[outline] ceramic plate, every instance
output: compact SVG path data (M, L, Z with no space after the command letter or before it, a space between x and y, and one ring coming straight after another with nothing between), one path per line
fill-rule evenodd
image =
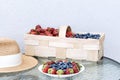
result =
M82 64L80 64L81 68L81 70L77 73L65 75L56 75L52 74L44 73L42 70L43 65L40 65L38 68L39 71L44 74L52 77L61 77L59 78L71 77L79 74L86 69L85 68Z

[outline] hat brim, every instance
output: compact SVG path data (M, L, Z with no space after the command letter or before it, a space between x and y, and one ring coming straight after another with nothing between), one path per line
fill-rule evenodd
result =
M4 68L0 68L0 73L4 73L15 72L22 71L30 69L34 67L38 64L38 62L35 58L28 56L22 55L22 63L19 65L14 67Z

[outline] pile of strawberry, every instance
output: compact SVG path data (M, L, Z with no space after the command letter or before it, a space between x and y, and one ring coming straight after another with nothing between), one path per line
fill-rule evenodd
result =
M81 67L79 64L73 61L74 62L70 61L63 60L59 60L57 61L49 61L43 64L42 71L45 73L53 74L60 75L64 75L78 73L80 71L80 67Z
M29 32L29 34L38 35L51 36L58 36L59 34L59 29L53 28L51 27L43 28L39 25L37 25L36 24L35 29L31 29ZM67 31L66 33L66 37L73 37L73 33L71 31Z
M37 25L36 24L35 29L31 29L29 33L29 34L38 35L53 36L58 36L58 32L59 34L58 29L47 27L48 28L43 28L39 25Z

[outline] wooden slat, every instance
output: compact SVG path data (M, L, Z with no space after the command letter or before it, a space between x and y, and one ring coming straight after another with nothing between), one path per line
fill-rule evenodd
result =
M48 47L49 45L49 41L47 40L39 40L39 46L44 46Z
M50 47L54 47L67 48L73 48L73 44L62 42L56 42L58 41L54 42L50 41L49 44Z
M61 58L65 59L66 57L66 49L64 48L56 48L56 58Z
M24 43L27 45L39 45L39 41L37 40L33 40L35 39L31 40L24 40Z
M94 45L90 44L92 45L89 44L87 45L83 45L83 49L86 50L99 50L99 48L100 50L99 45L96 45L92 44Z
M35 46L29 45L25 45L25 54L28 55L34 56L35 54Z
M86 50L87 57L86 60L91 61L98 61L99 59L98 60L99 55L98 50L87 50L89 51Z
M51 47L41 46L36 46L35 49L35 54L36 56L47 57L55 57L56 55L56 49Z
M77 59L84 59L85 60L87 56L85 52L84 54L84 51L81 49L67 49L66 57L68 58Z

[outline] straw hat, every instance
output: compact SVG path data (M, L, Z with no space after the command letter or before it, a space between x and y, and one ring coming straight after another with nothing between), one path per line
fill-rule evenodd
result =
M20 50L18 45L16 41L8 38L0 38L0 73L3 73L14 72L26 70L32 68L36 66L38 62L35 58L28 56L22 55L22 53L20 53Z

